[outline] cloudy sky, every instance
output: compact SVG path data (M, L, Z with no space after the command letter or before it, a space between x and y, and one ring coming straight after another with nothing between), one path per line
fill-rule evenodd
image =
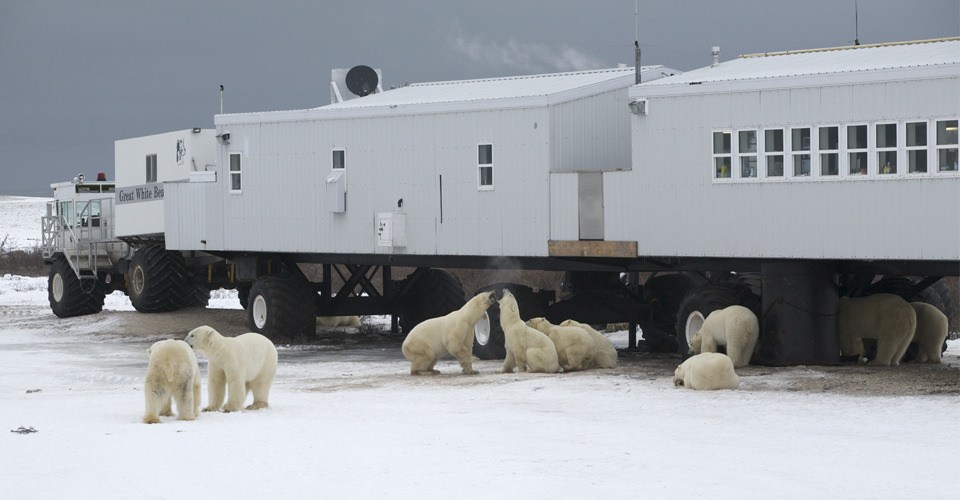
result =
M854 0L640 0L638 21L635 25L635 0L361 0L332 2L323 0L102 0L0 0L0 194L49 195L49 183L105 170L112 179L114 140L193 127L211 127L219 106L218 85L225 85L225 112L309 108L329 103L329 70L363 64L381 68L385 86L416 82L550 72L614 66L633 62L632 43L638 30L645 64L662 64L685 71L709 64L711 45L720 45L722 61L744 53L849 45L855 39ZM864 43L960 36L960 0L859 0L859 40Z

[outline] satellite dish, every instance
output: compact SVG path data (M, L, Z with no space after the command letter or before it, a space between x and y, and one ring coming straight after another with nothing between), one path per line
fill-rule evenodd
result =
M346 74L345 81L347 88L354 94L358 96L366 96L375 92L377 88L379 81L376 71L368 66L363 65L359 65L350 69Z

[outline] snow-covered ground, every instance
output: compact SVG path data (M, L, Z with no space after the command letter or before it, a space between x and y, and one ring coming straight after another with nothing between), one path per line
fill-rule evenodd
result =
M109 296L102 314L61 320L51 314L46 302L46 278L0 277L0 495L9 499L252 498L531 498L535 499L734 498L957 499L960 488L957 390L920 396L846 395L834 392L797 390L796 379L844 376L810 367L744 369L739 391L698 392L674 387L668 372L644 370L642 359L622 368L555 375L498 373L500 361L477 361L480 376L460 376L454 360L440 362L440 377L412 377L395 341L378 346L280 346L280 366L268 410L202 414L195 422L166 419L156 426L141 423L147 346L159 338L182 337L204 317L228 334L240 333L244 319L234 294L220 290L207 311L146 315L135 313L121 292ZM960 386L960 341L951 341L942 370L953 370ZM8 214L1 212L0 235L8 229Z
M4 250L23 249L31 249L39 246L41 242L41 217L46 215L46 203L52 199L46 198L20 197L14 196L0 196L0 241Z

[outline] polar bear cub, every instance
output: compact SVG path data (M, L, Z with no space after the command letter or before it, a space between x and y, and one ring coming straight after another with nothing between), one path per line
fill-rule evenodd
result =
M472 365L472 352L474 337L473 331L475 326L493 302L493 292L482 292L472 298L458 310L441 317L431 318L420 323L413 328L402 343L402 352L405 358L411 362L411 375L434 374L440 373L434 367L438 359L444 354L448 353L454 356L460 364L464 374L477 374Z
M144 389L145 401L145 410L143 422L148 424L160 422L159 416L172 416L172 400L176 401L178 420L194 420L199 413L201 376L195 354L186 342L178 340L162 340L154 343L147 351L149 359Z
M554 344L557 351L559 364L565 372L584 370L593 367L593 361L595 348L593 339L588 332L577 326L563 326L555 325L542 317L529 319L526 324L545 334Z
M943 344L948 334L948 317L934 306L923 302L911 302L916 314L916 326L912 341L916 343L918 348L915 360L921 363L940 363Z
M253 392L253 403L245 409L254 410L268 407L269 392L276 373L278 358L277 350L272 342L263 335L251 332L234 337L225 337L211 327L205 325L193 329L184 340L195 349L206 354L208 361L208 404L203 411L216 411L221 409L225 412L240 411L248 393ZM224 397L227 390L229 391L225 405Z
M736 389L739 384L739 378L735 372L733 361L727 356L721 353L705 352L691 357L680 364L675 370L674 379L675 386L681 386L697 390Z
M856 355L861 356L865 353L862 339L877 339L877 355L870 364L887 365L898 365L913 338L917 323L917 315L915 309L905 299L893 294L882 293L857 298L841 297L838 318L838 335L842 356Z
M589 333L594 342L595 350L594 348L593 363L594 367L599 368L614 368L617 366L618 354L616 349L612 342L605 336L587 324L569 319L561 322L560 326L578 326Z
M518 305L515 298L507 288L502 291L502 297L498 300L500 311L500 321L505 340L506 355L501 373L511 373L516 368L521 371L555 373L560 371L558 355L555 345L545 334L527 325L520 317Z
M732 360L735 367L742 367L748 365L753 354L759 335L759 323L755 314L748 308L738 305L734 305L710 312L700 329L691 340L691 354L698 354L705 352L717 352L717 345L725 345L727 355Z

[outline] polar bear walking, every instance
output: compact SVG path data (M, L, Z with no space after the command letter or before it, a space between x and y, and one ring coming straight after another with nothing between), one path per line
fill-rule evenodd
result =
M143 422L148 424L160 422L159 416L172 416L172 400L176 401L178 420L194 420L199 413L201 376L195 354L187 343L179 340L162 340L154 343L147 351L149 358L144 390L145 402L145 410Z
M511 373L516 368L521 371L555 373L560 371L558 355L555 345L546 335L528 325L520 318L518 305L510 290L504 289L502 298L498 300L500 311L500 321L505 339L506 355L501 373Z
M216 411L221 409L225 412L241 411L248 392L253 392L253 403L245 408L249 411L268 407L269 392L276 373L278 358L277 350L272 342L263 335L256 333L246 333L232 338L223 336L213 328L205 325L193 329L184 340L194 349L205 353L208 359L208 404L203 411ZM224 398L227 388L229 392L225 405Z
M698 354L687 359L676 368L674 378L674 386L683 386L690 389L701 390L734 389L739 386L739 378L735 372L733 361L727 356L720 353L706 352Z
M595 346L593 358L593 366L597 368L614 368L617 366L618 354L616 349L612 342L605 336L589 325L584 323L581 323L571 319L568 319L560 323L560 326L578 326L590 334Z
M543 317L538 317L527 320L527 325L545 334L554 344L557 351L559 364L565 372L585 370L594 367L593 361L595 348L593 339L587 331L577 326L561 326L553 324Z
M913 337L917 324L917 315L913 307L905 299L893 294L881 293L857 298L841 297L838 318L838 334L842 356L856 355L862 356L865 352L862 339L877 339L877 355L870 364L898 366Z
M759 323L755 314L748 308L738 305L734 305L714 311L708 315L700 329L691 340L691 354L698 354L705 352L717 352L717 345L726 345L726 352L737 368L748 365L753 354L759 335Z
M915 360L921 363L940 363L943 344L948 334L948 319L945 314L934 306L923 302L911 302L916 312L916 324L915 331L912 341L916 343L918 348Z
M473 355L474 327L493 303L492 292L482 292L472 298L458 310L441 317L431 318L420 323L413 328L402 343L402 352L405 358L411 362L410 375L438 374L434 367L439 358L446 353L453 355L458 361L464 374L477 374L472 365Z

